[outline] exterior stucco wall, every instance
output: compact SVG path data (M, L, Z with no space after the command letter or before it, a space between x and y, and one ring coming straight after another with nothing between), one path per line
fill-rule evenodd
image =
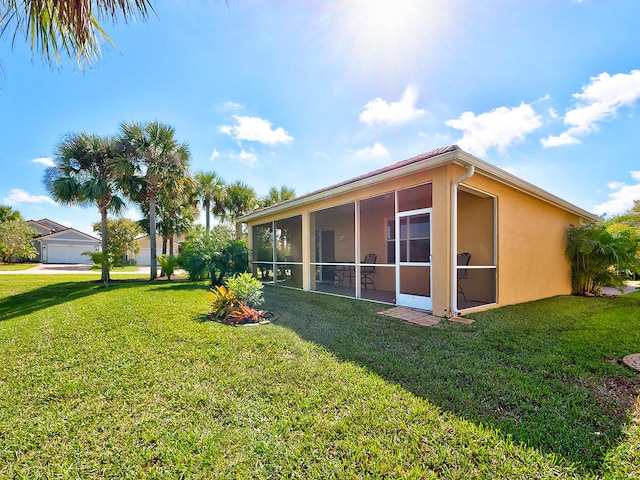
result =
M497 262L498 280L497 303L502 306L536 300L562 294L571 294L571 266L564 256L564 249L566 245L566 230L571 224L578 225L582 220L578 216L525 193L480 175L476 175L464 183L495 195L497 204Z

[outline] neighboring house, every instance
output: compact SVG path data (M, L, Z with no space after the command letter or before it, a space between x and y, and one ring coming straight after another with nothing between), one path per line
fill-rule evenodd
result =
M444 316L530 301L571 292L571 268L564 255L567 228L584 222L599 221L598 217L463 151L456 145L427 153L241 217L239 221L248 225L252 269L263 281L306 290L342 295L419 308Z
M150 235L145 235L138 238L140 249L139 253L135 254L129 253L128 258L135 260L137 266L149 266L151 258L150 255ZM173 244L173 253L176 257L181 250L181 245L185 240L185 235L177 235L172 238ZM156 243L157 255L159 258L162 254L162 236L158 235L156 237ZM167 255L170 255L170 242L167 243Z
M37 253L35 260L44 263L92 263L90 258L82 253L100 251L100 240L92 236L45 218L40 220L29 220L27 223L37 231L39 235L35 238L34 243Z

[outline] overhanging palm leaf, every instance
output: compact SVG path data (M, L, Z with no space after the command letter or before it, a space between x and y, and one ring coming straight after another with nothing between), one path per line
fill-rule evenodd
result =
M81 66L84 61L90 63L101 56L100 41L111 41L104 31L99 22L105 20L114 22L121 19L126 22L133 19L147 19L153 8L150 0L2 0L0 15L0 36L13 29L13 42L21 33L31 44L32 51L39 51L42 57L49 63L59 63L60 53L64 52Z

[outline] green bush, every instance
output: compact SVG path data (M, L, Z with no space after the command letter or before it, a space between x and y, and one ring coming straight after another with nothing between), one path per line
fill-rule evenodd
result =
M163 255L160 257L158 257L158 260L162 269L162 270L169 280L174 271L179 264L178 257L171 255L169 256Z
M214 229L209 232L202 230L197 230L190 235L185 243L181 264L192 280L202 280L210 278L212 284L221 284L225 276L237 274L248 271L248 250L245 242L228 238L224 231Z
M114 265L113 258L108 252L104 252L100 251L96 252L86 251L81 254L89 257L94 265L102 265L104 260L107 264L110 270Z
M639 267L637 256L640 240L634 228L614 225L608 227L604 224L588 223L575 227L571 227L567 232L569 239L564 253L572 266L572 288L574 294L583 295L600 295L603 286L621 287L628 278L629 274L637 272Z
M262 291L263 285L259 280L249 273L241 273L243 274L238 274L226 280L225 283L228 289L232 290L236 295L239 301L252 308L256 308L262 304L264 300Z

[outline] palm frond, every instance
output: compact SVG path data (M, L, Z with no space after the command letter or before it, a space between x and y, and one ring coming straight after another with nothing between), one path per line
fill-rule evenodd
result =
M3 0L0 21L0 36L11 30L14 44L19 36L24 35L25 39L30 42L32 51L38 51L44 60L52 64L60 64L60 53L65 53L81 67L85 61L90 64L101 57L101 41L112 43L99 22L104 20L114 22L121 20L126 23L130 20L137 19L146 20L154 10L150 0Z

